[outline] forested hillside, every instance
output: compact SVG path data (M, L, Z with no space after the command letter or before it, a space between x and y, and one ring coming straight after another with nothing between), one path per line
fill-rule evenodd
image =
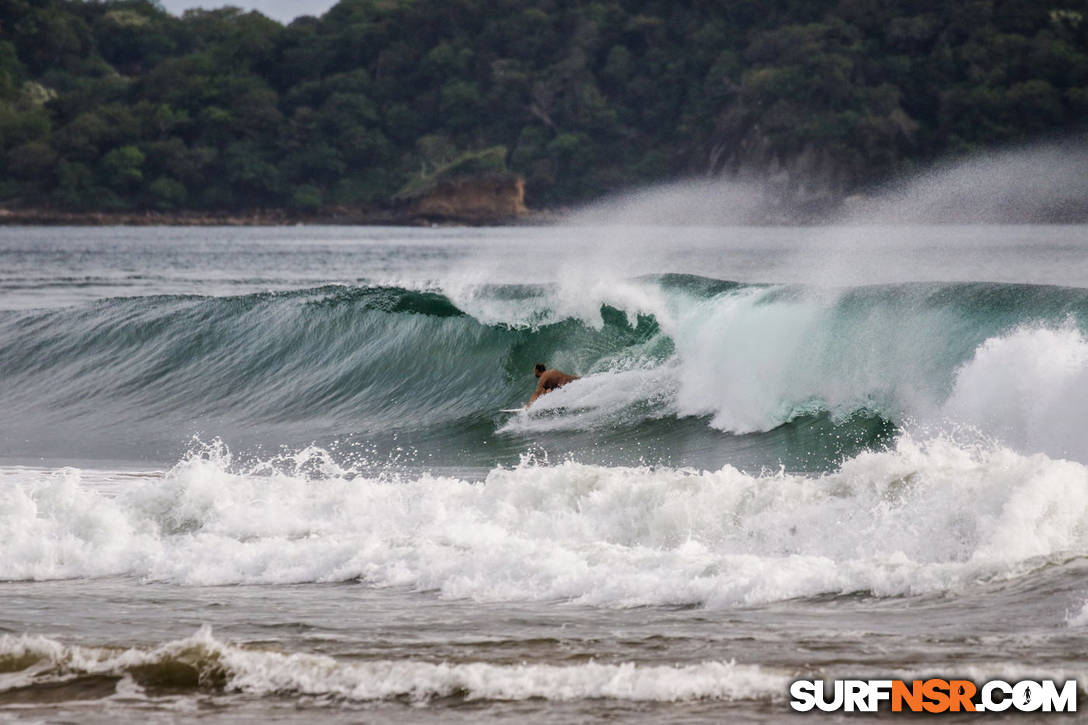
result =
M85 210L288 208L312 212L324 206L378 204L464 158L489 158L524 178L529 206L545 207L585 201L613 190L690 175L770 176L801 202L825 203L941 157L1084 129L1088 113L1088 1L1076 0L343 0L320 18L302 17L285 27L258 14L229 9L170 15L148 1L0 0L0 205Z

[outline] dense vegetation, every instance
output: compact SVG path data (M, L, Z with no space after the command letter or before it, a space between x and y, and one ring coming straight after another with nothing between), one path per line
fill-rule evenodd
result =
M303 17L285 27L256 13L227 9L172 16L148 0L0 0L0 205L48 205L72 210L300 208L377 203L478 151L504 147L506 166L525 177L530 206L563 204L649 181L694 174L776 174L793 184L805 177L836 194L849 193L934 158L1081 128L1088 117L1088 0L343 0L320 18Z

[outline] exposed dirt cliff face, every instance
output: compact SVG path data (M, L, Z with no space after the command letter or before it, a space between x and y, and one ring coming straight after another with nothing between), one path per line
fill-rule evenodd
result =
M440 181L432 187L402 201L397 215L425 221L483 224L508 222L528 214L524 201L524 180L515 175L502 173L488 173Z

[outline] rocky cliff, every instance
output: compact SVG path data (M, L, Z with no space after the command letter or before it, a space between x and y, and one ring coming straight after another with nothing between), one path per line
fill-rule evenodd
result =
M494 172L440 180L424 189L398 198L395 208L395 215L403 221L475 224L490 224L511 222L526 215L528 211L524 202L524 180L514 174Z

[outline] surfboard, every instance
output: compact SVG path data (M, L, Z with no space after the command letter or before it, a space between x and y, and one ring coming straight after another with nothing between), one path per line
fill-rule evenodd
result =
M527 409L523 407L521 408L500 409L498 412L503 413L515 413L520 412Z

